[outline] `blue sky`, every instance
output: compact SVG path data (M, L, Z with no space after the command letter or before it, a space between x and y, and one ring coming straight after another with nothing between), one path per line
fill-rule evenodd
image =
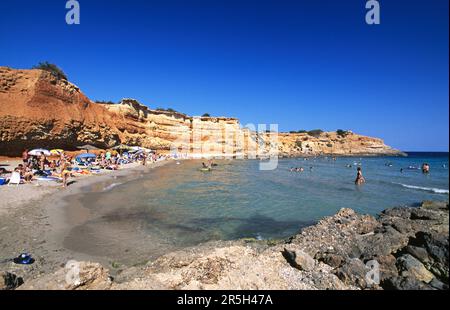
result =
M152 108L169 107L191 115L200 115L207 112L213 115L238 117L242 123L277 123L282 131L321 128L325 130L350 129L359 133L383 138L387 144L403 150L448 151L449 128L448 57L448 0L381 0L381 25L370 26L365 23L365 0L332 1L328 0L291 1L209 0L165 0L157 1L79 0L81 8L81 24L68 26L65 22L65 0L43 1L0 1L0 64L16 68L29 68L40 61L48 60L60 66L90 99L119 101L123 97L135 98Z

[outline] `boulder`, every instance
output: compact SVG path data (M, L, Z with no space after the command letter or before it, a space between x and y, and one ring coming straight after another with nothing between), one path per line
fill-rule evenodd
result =
M426 265L430 263L431 263L432 260L429 255L426 249L422 247L412 245L408 245L405 249L406 252L410 254L416 258L421 262Z
M364 239L360 247L362 250L362 257L365 259L369 259L376 256L380 256L389 255L395 253L399 250L403 248L407 245L409 240L408 235L400 233L400 232L391 226L384 226L375 233L375 234Z
M65 267L60 269L54 273L50 274L28 281L23 285L18 288L22 290L102 290L110 288L112 282L107 270L97 263L69 261Z
M422 282L429 283L434 277L432 273L426 269L424 265L416 258L409 254L405 254L397 258L397 267L399 270L401 276L407 276L412 277L417 280Z
M302 270L309 271L313 270L315 266L315 261L310 255L299 249L295 249L295 250L285 248L283 252L282 253L285 258L292 267Z
M315 257L318 261L322 262L334 268L338 268L339 267L345 262L345 258L343 256L333 253L318 253Z
M424 246L433 261L429 264L429 268L437 277L446 282L448 282L449 278L449 239L448 235L440 234L436 234L422 232L418 232L416 235L415 243Z
M396 266L396 258L392 255L388 254L390 255L383 255L374 257L373 260L377 261L379 265L380 277L380 281L383 281L389 278L394 277L398 275L398 270Z
M367 287L366 275L370 271L361 260L356 258L350 258L339 268L336 270L336 274L340 280L344 283L348 285L353 285L363 289Z
M432 287L423 282L419 281L416 279L411 277L407 277L397 276L398 277L393 277L386 280L381 283L381 285L384 289L395 290L428 290L433 289Z

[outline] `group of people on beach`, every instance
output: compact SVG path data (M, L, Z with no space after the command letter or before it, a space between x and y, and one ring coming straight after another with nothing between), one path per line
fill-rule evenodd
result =
M126 152L121 153L108 151L102 152L96 156L85 157L81 156L71 156L62 151L57 154L46 155L42 152L31 155L28 149L25 149L22 154L22 162L15 167L12 172L2 167L0 170L0 176L5 178L7 183L10 181L13 173L19 174L21 183L28 183L38 179L56 180L61 181L63 187L67 187L69 177L73 177L77 175L86 174L103 169L110 170L116 170L123 165L133 163L140 163L145 166L149 162L154 162L167 159L168 156L154 152L137 152L133 154Z

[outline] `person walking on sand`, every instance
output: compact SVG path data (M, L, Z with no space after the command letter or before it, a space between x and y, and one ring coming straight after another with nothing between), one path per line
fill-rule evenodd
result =
M66 160L64 160L66 159L62 160L60 166L61 172L61 176L63 183L62 187L65 188L67 187L67 183L70 173L70 172L68 169L68 164Z
M362 174L362 170L361 167L357 167L357 174L355 182L356 185L360 185L364 183L365 183L365 179Z
M145 166L146 166L147 162L147 156L149 156L145 153L143 154L143 158L142 165Z

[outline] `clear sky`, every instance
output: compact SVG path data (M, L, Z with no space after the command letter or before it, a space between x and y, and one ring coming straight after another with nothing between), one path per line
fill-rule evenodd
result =
M22 0L18 1L0 1L0 64L16 68L29 68L40 61L53 62L62 68L90 99L118 101L122 98L134 98L151 107L169 107L191 115L200 115L208 111L211 115L238 117L242 123L277 123L282 131L321 128L325 130L349 129L359 133L383 138L387 144L403 150L430 151L448 151L449 127L449 81L448 0L381 0L381 25L370 26L365 23L365 0L252 1L246 0L163 0L157 1L139 0L79 0L81 8L81 24L68 26L65 22L65 0L43 1Z

